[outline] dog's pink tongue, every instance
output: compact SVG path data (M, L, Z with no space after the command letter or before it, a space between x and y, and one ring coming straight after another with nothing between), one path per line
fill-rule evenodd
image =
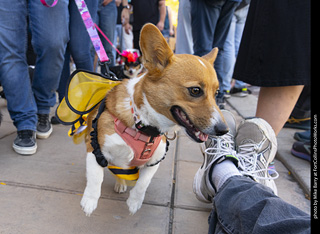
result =
M208 140L208 135L204 133L201 132L199 136L199 139L204 142Z

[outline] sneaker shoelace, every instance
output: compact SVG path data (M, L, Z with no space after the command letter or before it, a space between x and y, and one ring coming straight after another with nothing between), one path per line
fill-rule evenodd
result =
M45 114L38 114L38 119L39 125L47 126L46 125L48 121L49 123L49 116Z
M224 135L223 136L214 138L212 142L210 143L209 147L205 150L204 151L205 154L210 157L211 155L211 159L207 160L211 162L209 162L205 169L206 171L212 165L215 160L212 159L217 158L219 158L226 155L231 155L236 158L236 152L233 150L234 146L233 136L228 133Z
M29 138L33 136L33 131L29 130L20 130L22 131L18 131L18 136L19 138L24 139Z
M242 145L238 147L240 152L242 152L237 154L239 162L239 168L241 169L241 173L245 175L247 175L259 180L268 180L272 179L273 180L278 178L279 176L278 172L274 169L268 168L257 169L257 156L255 155L257 145L252 143L248 143ZM269 175L268 170L273 173L274 173L274 176L267 176Z

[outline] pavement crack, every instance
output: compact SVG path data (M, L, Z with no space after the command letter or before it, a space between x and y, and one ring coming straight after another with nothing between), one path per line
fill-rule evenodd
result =
M54 187L39 185L22 183L10 181L0 181L0 186L5 186L18 187L23 188L40 190L47 191L63 193L67 194L71 194L82 195L82 193L78 191L65 189Z

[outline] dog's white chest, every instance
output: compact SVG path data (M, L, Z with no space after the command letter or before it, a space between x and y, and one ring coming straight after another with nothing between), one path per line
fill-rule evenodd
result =
M130 163L134 156L134 152L133 151L120 136L116 133L113 133L115 134L105 136L105 143L102 147L102 151L107 161L111 164L121 167L125 167L129 166Z

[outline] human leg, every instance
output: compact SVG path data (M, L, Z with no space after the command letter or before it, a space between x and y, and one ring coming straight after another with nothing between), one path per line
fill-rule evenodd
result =
M99 17L99 25L101 29L111 42L115 41L114 40L114 34L116 25L117 17L117 8L114 0L109 3L107 6L99 5L99 9L98 13ZM113 47L104 39L102 39L102 43L110 60L110 66L114 66L115 64L115 59L112 52L113 51ZM107 71L105 69L102 65L101 70L103 73Z
M287 203L272 193L267 187L255 182L248 178L243 176L230 177L220 189L214 199L214 207L209 220L209 233L218 233L222 230L226 233L248 233L252 234L283 233L310 233L310 216L297 208Z
M91 40L82 19L78 9L74 1L70 1L69 5L70 17L70 22L69 26L70 34L70 39L69 43L70 48L70 52L77 69L84 69L89 71L93 71L93 61L91 53ZM98 5L98 1L94 0L87 0L86 3L92 19L95 19L97 16Z
M263 119L247 120L239 127L235 142L230 141L232 138L226 136L216 137L209 140L214 144L207 144L208 147L205 152L205 159L204 164L198 171L195 177L194 184L194 190L199 200L208 202L213 201L213 208L209 220L209 233L306 233L310 233L310 216L309 216L295 207L285 202L273 193L273 187L268 184L262 185L261 183L264 179L269 180L269 176L265 173L267 170L268 162L273 160L275 155L274 142L276 139L275 134L271 132L271 127ZM226 120L228 124L234 125L231 120L229 113ZM236 155L234 152L234 147L235 143L238 152ZM249 151L249 145L255 146ZM196 186L200 180L202 186ZM244 156L248 154L252 155L251 158ZM234 131L230 131L229 135L232 136ZM225 111L222 111L226 118ZM228 126L232 129L236 128ZM259 148L259 152L255 151Z
M176 54L193 54L193 43L191 27L190 28L191 22L191 12L190 1L188 0L180 0L179 3L178 18L178 22L176 40Z
M56 97L55 93L58 88L60 78L64 61L64 57L67 43L69 39L69 33L68 29L69 23L69 18L68 5L69 1L65 0L58 2L57 6L50 8L44 7L41 2L35 1L29 1L28 6L31 34L32 32L32 45L37 56L36 60L35 71L33 76L32 87L38 110L37 138L48 138L52 132L52 128L49 119L50 108L54 106L56 102Z
M202 56L208 53L213 49L212 44L214 40L215 31L216 27L219 17L221 9L225 1L221 0L222 1L218 1L213 5L209 5L203 0L190 0L191 8L191 23L193 43L194 55Z
M239 127L235 140L237 148L237 156L239 160L239 167L240 173L247 176L237 177L230 177L220 189L214 199L214 208L215 212L211 218L213 222L211 228L221 228L221 226L229 231L236 231L242 233L257 233L261 234L268 233L310 233L310 216L293 206L285 202L280 198L276 196L276 188L272 180L268 174L268 165L274 158L276 151L276 137L270 125L265 120L258 118L244 121Z
M18 154L25 155L30 155L35 153L37 149L35 134L37 119L37 108L34 97L32 92L30 79L28 71L28 67L26 55L27 35L27 1L1 1L0 4L0 82L3 87L7 101L7 107L11 118L17 130L17 136L13 143L13 148ZM11 7L13 3L15 7Z
M236 19L235 34L235 39L234 37L235 43L234 42L235 47L235 57L237 57L241 40L245 23L249 7L249 5L246 6L236 11L235 12L234 14ZM242 81L236 79L234 87L237 89L241 90L240 95L241 96L245 96L249 93L248 92L247 90L243 90L241 89L246 88L246 83ZM233 68L232 71L233 73Z
M63 68L61 74L58 90L59 102L61 102L64 97L67 83L70 76L70 55L72 57L77 69L82 69L90 71L93 71L93 61L91 51L91 41L78 9L74 1L70 1L69 6L69 12L70 16L69 25L69 31L70 39L66 49ZM95 19L97 14L98 2L99 1L91 0L86 1L88 9L92 18Z
M295 106L289 118L284 126L285 127L302 129L306 130L310 130L311 126L310 121L311 123L311 99L310 101L311 95L311 89L310 85L306 85L303 89Z
M37 107L32 93L27 61L26 57L27 31L27 23L26 19L27 15L27 2L0 1L0 81L6 96L8 109L11 118L18 131L25 130L36 130L37 116ZM10 4L15 4L16 7L10 7ZM16 43L18 39L20 43Z
M289 117L296 103L304 86L300 85L298 86L294 86L272 87L261 87L260 90L257 107L256 113L256 117L261 118L267 121L272 127L277 136L282 128Z
M32 86L38 109L38 114L49 114L51 106L52 108L56 102L55 93L58 87L60 77L64 60L64 56L67 43L69 39L68 27L69 23L68 2L67 0L57 2L59 3L53 8L47 8L43 6L41 2L35 1L29 1L29 8L30 26L32 34L32 45L37 55L36 66Z
M222 92L226 92L230 91L231 87L231 83L233 71L233 69L235 62L236 58L235 53L235 37L236 23L236 19L234 16L230 24L229 31L223 46L223 50L219 51L222 57L222 62L220 66L219 73L221 78L221 82L219 79L220 85L220 89Z

